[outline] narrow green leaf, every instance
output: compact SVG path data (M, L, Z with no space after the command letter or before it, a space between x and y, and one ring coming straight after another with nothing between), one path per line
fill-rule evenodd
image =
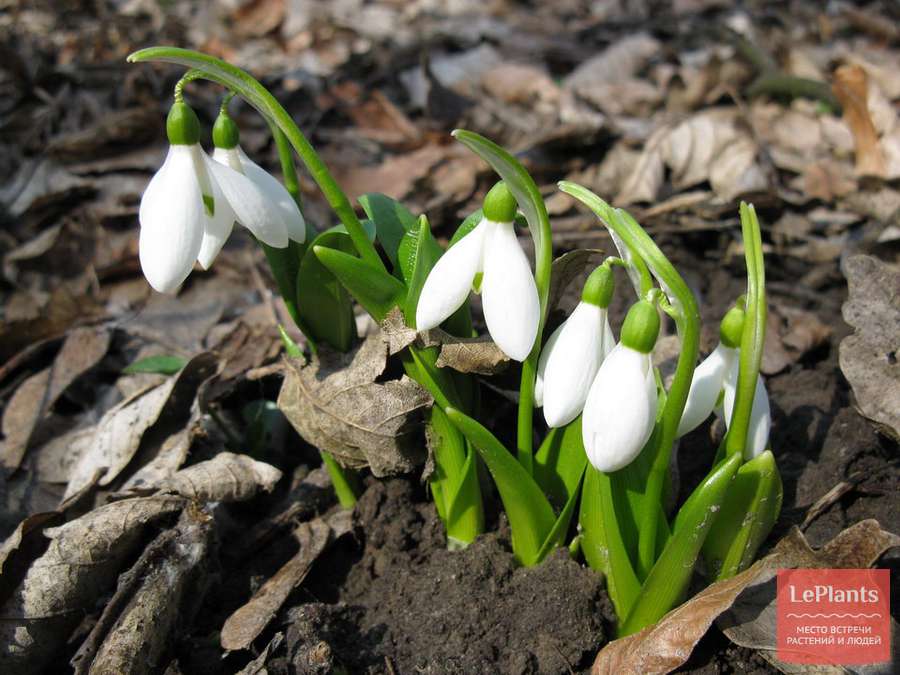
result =
M300 262L296 283L297 312L301 321L316 342L325 342L338 351L345 352L351 348L357 335L352 303L349 295L338 279L312 252L312 248L324 246L350 254L356 250L347 232L333 228L318 235L313 241Z
M458 410L447 408L446 413L451 422L460 430L478 451L494 479L512 530L513 553L518 561L525 566L537 565L542 547L557 521L551 506L534 480L499 441L484 426Z
M181 370L187 362L185 358L173 355L159 355L157 356L152 356L137 360L123 369L121 373L129 375L143 373L169 375L174 374Z
M401 246L401 264L408 287L404 308L404 313L407 325L415 329L416 310L422 289L429 274L442 253L441 247L432 236L427 218L423 215L419 220L417 227L405 234ZM406 242L412 245L405 246Z
M783 496L782 482L772 453L768 450L738 468L734 482L729 489L721 510L707 537L703 547L703 554L711 572L719 580L734 576L752 563L758 549L770 532L779 515Z
M582 434L581 415L564 427L550 429L534 458L534 478L552 503L560 509L568 503L579 484L587 463L587 456L583 445Z
M381 193L370 193L361 196L358 200L369 219L374 223L378 239L392 265L396 268L398 263L398 248L402 239L406 233L416 228L416 217L401 203Z
M671 538L644 583L632 608L620 626L619 636L626 636L656 622L675 605L687 588L699 553L710 529L714 523L741 462L740 455L733 455L713 469L694 491L679 511Z
M582 493L579 520L582 532L581 548L590 567L605 574L609 594L619 617L627 616L640 591L640 584L625 548L619 528L610 477L588 465Z
M319 261L338 278L343 285L368 313L379 323L383 321L391 309L399 304L405 296L406 286L381 268L374 267L359 258L339 250L316 245L311 248Z
M303 354L302 350L292 338L288 334L282 325L278 324L278 330L287 355L291 358L303 358Z
M465 236L469 234L481 221L483 217L483 212L481 207L467 216L453 234L447 247L451 247L454 245Z
M434 454L435 470L430 480L432 488L436 488L442 499L443 515L448 538L457 547L471 543L484 529L484 516L480 489L474 460L475 452L468 448L466 441L457 427L452 424L442 409L436 406L431 409L430 426L430 444Z
M565 537L568 531L578 498L584 474L583 469L578 477L577 481L573 488L568 500L557 518L556 522L542 545L537 557L538 562L542 561L553 549L564 545L565 541Z

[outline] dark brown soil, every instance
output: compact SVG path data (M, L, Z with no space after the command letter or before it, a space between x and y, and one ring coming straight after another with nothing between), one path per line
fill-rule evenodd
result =
M421 501L423 496L409 480L395 480L372 484L359 503L357 515L362 556L336 588L326 588L337 580L324 574L309 586L313 593L337 591L339 603L306 603L293 609L287 639L293 660L298 672L321 672L321 641L329 644L327 663L354 673L566 673L588 668L599 646L607 640L613 616L600 576L571 559L565 551L559 551L537 568L527 569L516 567L505 531L485 535L464 551L448 552L433 505ZM324 570L336 569L325 560Z

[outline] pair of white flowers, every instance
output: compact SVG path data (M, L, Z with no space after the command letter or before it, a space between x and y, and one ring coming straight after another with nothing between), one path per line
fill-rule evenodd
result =
M205 269L209 268L230 235L236 221L248 228L256 238L272 247L285 248L291 239L302 243L305 238L305 224L301 212L285 188L273 177L247 157L239 145L236 125L224 112L220 115L213 132L215 149L211 159L199 144L200 122L191 108L181 101L175 101L167 120L167 132L171 146L164 164L152 178L142 198L139 213L140 228L139 256L144 275L155 290L165 293L175 292L189 275L196 260Z
M545 419L550 427L565 426L582 413L582 439L589 461L599 471L610 472L623 468L635 459L652 433L656 419L658 403L656 382L650 356L659 332L659 318L655 304L642 300L631 307L622 328L621 341L617 345L606 314L613 287L611 271L603 265L589 277L581 301L572 314L550 337L541 355L536 386L536 404L543 406Z
M582 300L571 315L550 337L540 357L535 403L542 406L549 427L565 426L583 412L582 427L583 442L590 461L599 471L610 472L623 468L635 459L652 434L658 411L658 396L651 356L659 325L655 307L643 301L632 307L623 326L621 343L616 345L609 325L605 303L589 302L589 281ZM715 411L719 411L728 427L731 423L738 379L740 334L743 327L743 311L733 308L722 322L721 341L714 351L696 368L677 433L679 437L695 429ZM759 375L756 381L744 458L751 459L765 451L772 425L768 397L762 379Z

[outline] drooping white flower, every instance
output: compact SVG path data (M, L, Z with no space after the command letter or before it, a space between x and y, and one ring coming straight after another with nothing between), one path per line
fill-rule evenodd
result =
M716 407L722 394L725 380L731 370L736 354L736 350L726 346L720 342L715 349L700 364L695 370L680 423L677 432L678 437L688 433L705 421Z
M142 197L139 212L140 231L139 246L139 257L146 279L155 290L165 293L174 292L188 276L199 254L206 230L219 230L233 218L217 186L210 176L208 159L199 144L199 121L192 109L181 101L176 101L167 117L167 133L171 145L164 164L151 180Z
M237 125L223 110L216 121L213 131L214 148L211 173L233 213L232 222L217 230L208 230L203 242L199 262L204 268L208 268L228 238L235 220L249 229L257 239L272 247L285 248L290 240L304 242L306 233L304 219L296 203L284 187L275 178L249 159L240 146Z
M271 187L264 189L241 172L209 158L199 144L199 121L192 109L182 101L175 101L167 119L167 133L171 145L164 164L151 180L142 197L139 213L140 231L139 256L145 276L156 291L167 293L174 292L189 275L195 260L207 269L226 241L236 220L246 225L261 240L274 247L287 247L288 237L284 205L274 197Z
M677 432L678 437L690 432L706 420L715 409L721 410L727 429L731 423L740 362L740 335L742 330L744 311L733 307L722 321L719 344L695 370L683 413ZM771 415L768 397L761 375L757 376L745 449L745 459L751 459L762 453L766 448L771 427Z
M636 458L651 435L656 417L658 400L655 380L649 356L619 343L603 362L598 371L585 403L582 425L583 440L589 461L598 471L609 472L618 470L628 465Z
M492 339L507 356L518 361L526 360L534 345L540 319L540 305L536 286L528 260L518 242L514 230L515 202L505 185L498 183L485 198L484 218L473 230L448 249L431 270L419 298L416 313L416 326L419 331L437 327L459 308L468 296L477 275L482 272L481 288L485 320ZM506 193L498 198L497 190Z
M600 366L587 397L582 418L582 438L589 461L598 471L611 472L627 466L636 458L652 433L656 420L658 401L656 383L650 356L659 331L659 319L655 305L643 300L632 306L623 325L621 343L612 350Z
M535 406L542 407L545 419L549 427L561 427L575 419L583 411L590 388L603 361L616 344L609 324L607 309L613 290L612 274L608 266L601 266L594 271L586 283L581 301L570 316L554 332L544 346L539 360L534 393Z

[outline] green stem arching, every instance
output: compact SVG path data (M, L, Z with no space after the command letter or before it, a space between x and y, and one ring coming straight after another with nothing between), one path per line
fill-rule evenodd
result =
M234 91L256 109L267 119L279 127L302 160L334 211L346 228L361 258L378 269L386 269L374 246L370 241L347 196L341 189L322 160L287 112L269 91L246 72L218 58L192 50L170 47L152 47L135 52L128 57L129 62L161 61L178 64L201 73L204 78L214 81Z
M672 448L690 387L699 350L700 318L695 298L677 271L647 233L625 212L611 207L588 189L563 180L559 185L560 190L576 198L596 213L647 265L663 286L667 295L675 300L672 313L681 342L681 347L674 375L659 422L660 427L659 440L653 456L645 492L645 507L640 516L639 528L638 569L651 569L656 556L659 510L654 506L661 501Z
M760 367L765 336L767 314L765 288L765 271L759 222L753 206L742 202L740 209L747 273L747 290L744 327L741 340L739 371L731 420L725 443L726 454L743 453L751 418L754 395Z

